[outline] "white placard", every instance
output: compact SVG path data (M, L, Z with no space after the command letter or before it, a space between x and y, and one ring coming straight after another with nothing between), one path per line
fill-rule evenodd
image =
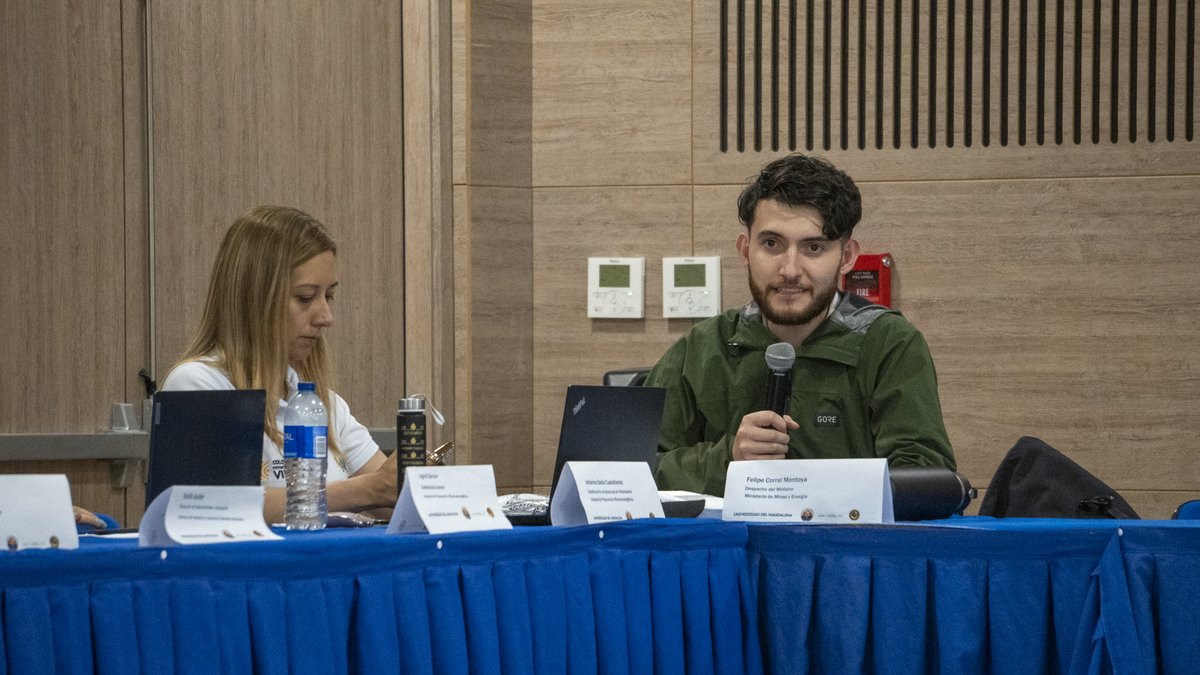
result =
M891 488L886 459L819 459L815 460L772 460L731 462L727 472L723 514L723 520L759 522L835 523L877 524L894 522Z
M64 474L48 475L0 475L0 550L38 549L43 548L78 549L78 539L68 481Z
M263 515L264 491L261 486L191 486L177 485L168 488L157 496L147 510L142 520L139 533L139 547L162 547L176 545L227 543L242 541L262 541L283 539L269 530Z
M511 523L502 512L496 489L492 465L466 466L406 467L403 487L387 529L388 533L428 532L434 534L469 531L512 529Z
M656 485L646 462L572 461L564 465L550 508L552 525L570 526L642 518L663 518L663 511Z

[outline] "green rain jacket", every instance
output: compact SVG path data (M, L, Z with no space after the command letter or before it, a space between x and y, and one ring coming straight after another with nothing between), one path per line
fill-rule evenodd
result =
M934 366L922 333L896 312L849 294L842 296L831 315L799 346L793 372L789 412L801 428L791 431L787 458L886 458L892 466L927 466L955 468L955 461L942 418ZM733 439L744 415L763 409L768 372L764 356L766 348L779 340L766 327L754 302L699 323L670 348L651 371L645 384L667 388L656 475L659 488L723 495Z

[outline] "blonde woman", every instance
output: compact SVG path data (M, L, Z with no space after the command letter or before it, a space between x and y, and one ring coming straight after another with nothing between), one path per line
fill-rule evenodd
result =
M265 490L264 514L269 522L282 522L286 495L282 451L282 431L287 402L296 392L298 381L312 381L329 414L327 500L329 511L354 511L393 506L397 497L395 460L382 454L365 427L352 416L346 402L329 388L330 363L324 332L333 324L333 298L337 287L335 242L323 225L311 216L294 208L261 206L239 217L229 228L218 250L199 331L161 386L165 390L265 389L268 403L264 416L263 475Z

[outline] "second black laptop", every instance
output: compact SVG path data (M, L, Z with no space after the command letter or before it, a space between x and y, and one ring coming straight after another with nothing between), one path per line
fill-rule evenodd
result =
M203 391L159 391L154 397L150 430L149 468L146 490L146 506L168 487L175 485L260 485L262 478L263 429L266 400L264 390L207 390Z

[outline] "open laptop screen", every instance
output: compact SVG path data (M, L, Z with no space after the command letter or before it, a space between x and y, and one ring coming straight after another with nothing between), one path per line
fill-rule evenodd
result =
M207 390L203 391L163 391L155 393L150 430L149 467L146 494L147 507L165 488L175 485L259 485L262 477L263 424L265 409L265 392L261 390Z
M569 461L646 461L653 472L656 464L659 434L665 397L665 389L657 387L571 385L567 389L557 454L550 494L556 489L564 464Z

